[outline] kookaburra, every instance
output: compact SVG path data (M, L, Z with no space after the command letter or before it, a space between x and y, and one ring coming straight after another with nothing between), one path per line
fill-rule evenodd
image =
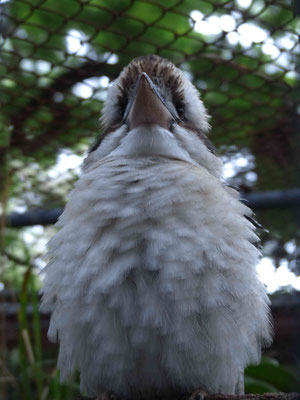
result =
M53 312L48 335L51 340L60 340L59 365L62 381L69 379L75 371L80 371L81 391L90 397L111 391L124 398L176 397L201 389L208 393L241 394L244 390L244 366L261 361L261 347L271 342L269 303L265 288L257 276L256 267L260 256L254 226L249 219L251 211L239 201L238 193L225 185L222 176L222 162L206 136L209 126L209 118L196 89L180 70L167 60L157 56L135 58L111 85L102 112L103 135L87 156L81 175L58 222L60 229L49 243L50 262L45 269L42 309Z

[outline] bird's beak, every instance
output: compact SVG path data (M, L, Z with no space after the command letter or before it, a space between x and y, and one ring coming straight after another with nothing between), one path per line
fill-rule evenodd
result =
M147 74L144 71L140 76L139 80L137 84L133 98L126 111L124 117L123 122L128 124L130 129L133 129L142 124L157 124L169 130L172 122L178 121L178 117L169 109L164 100L158 91L155 85Z

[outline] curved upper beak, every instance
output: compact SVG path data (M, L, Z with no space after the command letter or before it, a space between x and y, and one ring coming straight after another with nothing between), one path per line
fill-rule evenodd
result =
M131 130L142 124L158 124L167 129L169 129L172 122L174 121L178 122L178 118L172 110L167 106L165 101L158 91L155 85L147 74L144 71L140 76L139 80L136 86L134 96L125 113L123 120L123 122L128 124Z

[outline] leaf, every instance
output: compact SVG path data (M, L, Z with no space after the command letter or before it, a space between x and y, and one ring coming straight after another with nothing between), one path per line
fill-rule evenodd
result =
M245 374L249 377L254 379L258 379L277 388L278 391L287 392L292 391L296 391L300 390L300 379L292 372L289 369L279 365L272 359L267 358L262 360L261 364L257 366L250 366L245 370Z
M263 380L245 376L245 393L262 394L268 392L278 392L278 389L274 386Z

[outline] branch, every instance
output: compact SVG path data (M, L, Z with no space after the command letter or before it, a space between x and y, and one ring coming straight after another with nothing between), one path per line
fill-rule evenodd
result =
M285 393L279 392L277 393L251 394L239 395L223 395L221 394L207 395L203 398L202 396L198 396L194 393L188 397L184 397L180 400L200 400L200 398L204 400L300 400L300 393L292 392L294 393ZM114 399L124 400L114 395L112 396L103 395L95 399L83 397L76 397L76 400L108 400L110 397ZM169 398L165 398L162 400L173 400L175 399ZM151 400L157 400L154 396Z
M30 155L36 150L46 147L60 135L63 129L64 123L68 121L66 115L69 111L68 107L60 103L58 105L54 99L55 92L65 93L76 83L88 78L98 76L108 76L113 79L120 73L120 65L115 65L107 64L103 62L88 61L75 68L73 68L61 75L48 87L41 89L39 95L31 99L32 100L12 116L10 125L14 126L11 137L11 146L20 148L24 155ZM47 129L47 134L40 135L29 141L24 133L24 125L27 119L35 113L43 104L47 106L53 114L53 126L51 123ZM57 129L58 121L60 129Z
M300 189L281 190L242 194L242 199L251 209L262 209L274 207L282 207L299 206L300 202ZM57 221L63 210L63 208L56 208L48 210L42 209L30 210L24 213L11 213L6 219L7 225L11 227L18 227L38 225L49 225L53 224Z
M284 393L278 392L280 393L272 393L258 394L234 395L219 395L221 394L211 395L205 396L204 400L258 400L300 400L300 393ZM191 398L188 400L192 400Z
M17 264L28 267L31 264L27 262L27 261L16 256L12 254L11 254L4 249L3 252L4 255L10 260Z

